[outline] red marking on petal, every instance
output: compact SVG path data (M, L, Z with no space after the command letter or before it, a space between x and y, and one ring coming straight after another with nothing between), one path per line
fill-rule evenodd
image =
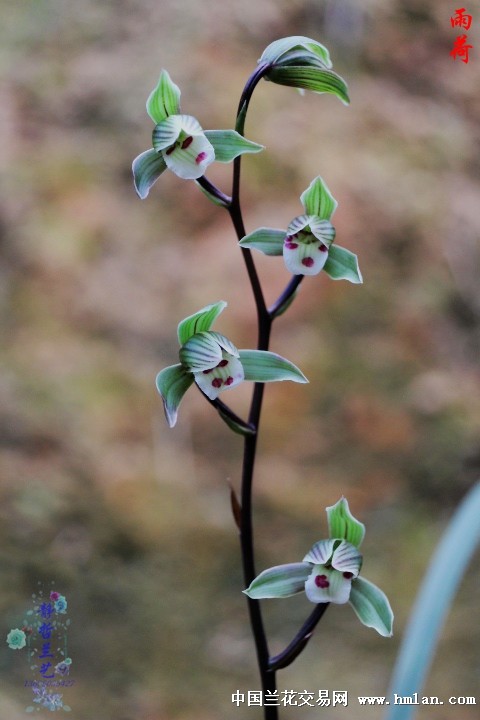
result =
M183 149L187 149L192 142L193 141L193 137L192 136L188 136L182 143L181 148Z
M231 385L234 381L233 377L229 376L225 381L225 385L227 386Z
M288 249L294 249L298 248L298 244L290 241L285 241L285 247Z
M353 577L353 573L351 572L345 571L347 572L343 572L343 577L345 577L347 579L351 579Z
M224 367L229 364L228 363L229 361L227 359L223 359L218 363L217 367Z
M329 587L330 583L328 580L326 575L319 575L315 577L315 585L320 588L324 589Z
M327 252L328 250L328 249L325 245L321 244L323 245L320 245L319 250L321 252Z
M176 142L175 144L168 148L165 152L166 155L169 155L175 150L176 146Z
M199 164L207 157L207 153L206 152L203 152L199 153L195 160L196 164Z
M202 374L207 374L211 373L213 369L208 369L201 371L204 373Z
M304 266L308 267L312 267L314 264L314 259L310 257L306 257L301 261Z
M219 388L222 386L223 382L221 378L214 378L212 381L212 386L215 388Z

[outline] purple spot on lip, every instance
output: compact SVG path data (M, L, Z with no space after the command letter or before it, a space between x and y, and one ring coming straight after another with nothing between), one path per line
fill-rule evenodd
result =
M315 578L315 585L320 588L325 589L325 588L329 587L330 584L328 580L326 575L317 575Z
M196 164L199 164L207 157L207 153L206 152L203 152L199 153L195 160Z
M193 137L192 136L188 136L183 142L181 146L182 149L187 149L192 142L193 141Z
M215 388L220 388L223 382L221 378L214 378L212 381L212 386Z
M311 267L314 265L314 261L313 258L309 257L306 257L301 260L302 264L307 267Z

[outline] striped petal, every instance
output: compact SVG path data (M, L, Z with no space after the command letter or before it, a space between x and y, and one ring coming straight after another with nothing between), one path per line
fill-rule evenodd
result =
M150 189L167 167L162 155L153 149L150 149L137 156L133 162L132 168L135 190L141 199L145 199L148 195Z
M212 130L210 131L205 131L205 135L214 148L215 154L215 159L219 162L228 163L238 156L247 153L257 153L264 149L264 146L248 140L234 130Z
M154 123L159 123L169 116L178 114L180 109L180 90L177 85L173 83L167 71L163 69L156 87L151 93L147 101L147 111Z
M191 372L210 370L215 367L222 359L222 348L210 332L201 332L190 337L186 343L180 348L179 355L182 366Z
M226 301L221 301L206 306L197 312L186 318L179 323L177 332L180 345L184 345L188 339L197 333L209 330L217 318L227 305Z
M309 562L313 564L327 564L332 556L335 543L335 539L328 539L316 542L304 558L304 562Z
M322 219L330 220L338 204L332 195L328 187L321 177L317 176L311 183L309 187L302 194L300 198L307 214L311 215L315 215Z
M363 559L361 554L355 546L348 542L343 541L335 548L331 561L331 565L337 570L343 573L347 573L356 578L360 571Z
M313 235L319 240L329 247L332 243L334 241L336 232L334 227L328 220L322 219L320 217L316 217L310 220L309 226Z
M186 117L179 115L173 115L159 122L155 127L152 134L152 140L153 148L157 151L167 149L176 142L182 130L182 117Z
M178 409L184 395L193 382L193 377L179 364L165 368L157 375L156 384L158 391L162 397L166 418L170 428L176 424Z
M243 591L248 596L253 599L288 597L303 591L307 579L311 571L311 566L307 563L291 563L270 568L264 571L253 580L249 587Z

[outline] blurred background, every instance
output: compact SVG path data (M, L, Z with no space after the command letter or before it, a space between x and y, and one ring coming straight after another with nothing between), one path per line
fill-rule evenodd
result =
M242 196L247 232L261 226L285 227L301 210L299 195L321 173L340 204L334 219L339 243L359 254L364 286L331 281L324 275L306 279L292 308L275 325L271 348L297 363L311 380L308 387L284 382L267 388L256 476L255 513L258 568L299 560L313 543L327 534L325 508L346 494L355 515L367 524L364 574L387 592L396 615L394 639L385 640L359 624L348 606L330 608L309 645L293 667L279 673L279 690L348 690L348 708L284 708L282 718L381 718L380 709L357 707L356 695L384 695L411 605L430 556L457 503L480 475L479 427L480 235L480 9L472 2L469 63L450 57L455 38L464 31L449 24L457 5L449 0L246 0L242 1L60 0L1 1L0 172L0 306L1 320L0 429L0 603L4 634L18 626L39 583L51 584L67 597L72 623L68 639L74 685L63 694L77 720L212 720L261 717L261 709L232 706L231 694L260 688L243 595L237 535L230 510L229 483L238 490L242 444L193 389L183 401L177 428L168 430L153 382L159 369L177 361L176 323L206 304L223 299L230 304L215 326L240 347L255 346L254 304L228 215L207 201L195 186L166 172L143 203L133 191L131 159L150 146L152 125L144 104L164 67L182 89L182 111L197 117L205 129L233 127L240 91L266 45L282 35L304 34L327 44L336 70L348 81L352 104L263 82L256 89L247 121L247 137L268 146L263 154L244 158ZM450 614L424 694L480 696L478 554ZM25 656L3 643L0 650L0 716L18 720L31 700ZM312 607L303 596L263 603L273 653L288 643ZM289 281L282 261L254 254L270 303ZM419 708L419 718L471 720L479 710L448 706ZM222 397L242 414L251 389L247 384ZM232 166L215 166L207 175L229 193Z

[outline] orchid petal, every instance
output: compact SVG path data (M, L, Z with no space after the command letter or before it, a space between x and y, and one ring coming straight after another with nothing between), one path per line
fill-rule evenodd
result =
M189 116L173 115L161 121L156 125L152 133L152 141L153 147L157 152L168 148L176 142L182 130L182 118Z
M167 71L163 69L156 87L151 93L147 101L147 111L154 123L158 123L171 115L177 115L180 110L180 90L176 84L172 81Z
M336 209L338 204L321 176L317 176L311 183L307 189L303 192L300 198L307 214L311 215L315 215L322 219L330 220Z
M243 237L239 242L240 246L244 248L255 249L269 256L278 256L282 255L283 249L283 244L286 234L284 230L263 227Z
M362 555L358 550L356 546L346 541L341 541L339 545L335 549L331 561L332 567L343 573L348 573L356 578L360 571L363 559Z
M374 628L379 634L385 637L390 637L393 633L393 613L388 599L381 589L372 583L360 577L353 581L350 597L350 603L359 619L365 626Z
M321 603L330 602L336 604L343 604L349 601L352 585L352 581L351 577L346 577L340 572L332 568L320 564L314 566L312 571L305 584L305 590L307 598L314 603Z
M303 560L305 562L309 562L313 564L327 564L330 560L332 556L335 543L335 539L329 539L325 540L322 540L314 544Z
M241 361L233 356L226 352L222 352L220 360L216 367L197 372L194 372L195 381L198 386L211 400L215 400L222 391L233 388L244 380L244 372Z
M264 146L248 140L234 130L209 130L203 132L214 148L216 161L224 163L229 163L238 156L247 153L257 153L263 150Z
M141 199L145 199L148 195L150 189L167 167L162 155L151 148L137 156L133 162L132 168L135 190Z
M344 279L356 284L362 284L363 280L356 255L350 251L338 245L332 245L329 252L327 261L324 266L324 271L330 278L335 280Z
M169 427L173 427L176 423L179 406L184 395L193 382L193 376L189 373L179 364L167 367L158 374L156 380L156 385L164 404L164 410Z
M350 511L348 503L345 497L341 497L339 501L334 505L326 508L330 537L343 539L358 548L362 543L365 533L365 525L356 519Z
M293 275L316 275L323 269L328 257L328 248L324 243L317 239L313 242L306 243L288 239L284 244L283 253L284 261L287 268Z
M179 177L183 179L197 179L205 174L206 169L215 159L215 152L213 147L204 134L198 135L189 135L182 141L183 132L179 140L172 149L162 152L168 168L174 172Z
M281 356L269 351L253 350L244 349L239 351L240 360L243 366L246 380L265 383L265 382L282 381L288 380L300 383L308 383L307 379L297 366Z
M292 563L277 566L267 569L255 578L247 589L242 591L252 599L277 598L288 597L303 591L307 579L311 572L311 565L307 563Z
M180 345L184 345L188 339L197 333L209 331L217 318L227 305L226 301L221 301L206 306L197 312L186 318L179 323L177 331L178 338Z
M309 226L312 233L315 237L329 248L335 238L336 231L332 224L327 220L316 217L310 220Z
M201 332L191 336L188 340L181 348L179 352L180 361L185 368L191 372L210 370L215 367L222 359L222 349L211 332Z

